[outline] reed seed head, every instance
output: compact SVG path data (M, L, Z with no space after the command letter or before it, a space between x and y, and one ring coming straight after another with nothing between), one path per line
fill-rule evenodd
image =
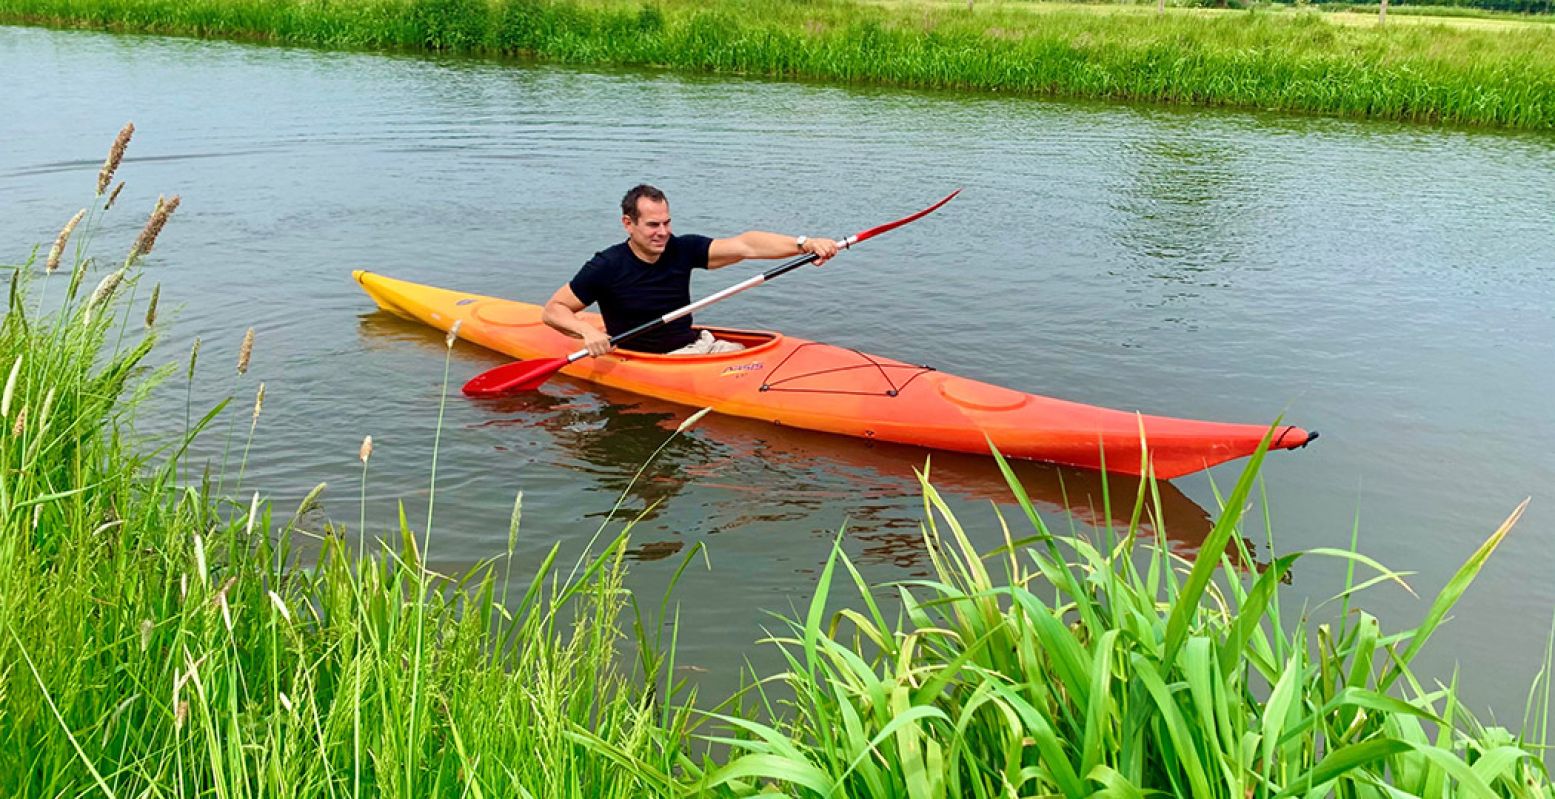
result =
M111 148L108 156L99 172L97 190L97 195L101 196L112 180L114 174L121 162L127 146L134 132L134 126L132 122L127 122L117 136Z
M222 614L224 623L229 633L233 632L233 624L227 596L230 590L234 586L238 579L236 574L227 579L224 583L215 593L211 601L213 605L217 606Z
M43 506L41 503L34 506L34 511L32 515L32 529L35 533L40 523Z
M154 246L156 239L170 216L177 208L181 201L180 195L175 195L169 199L159 196L158 202L132 248L129 257L130 261L151 252Z
M104 211L111 209L117 198L125 185L124 181L121 180L114 188L104 206Z
M203 537L197 533L193 537L193 542L196 570L196 576L201 584L208 584L208 574Z
M271 602L285 620L289 623L291 622L291 614L284 600L272 589L267 592Z
M24 432L28 408L24 405L17 414L11 431L13 437L18 437Z
M90 324L97 309L108 301L119 286L125 274L127 267L108 273L99 283L89 298L84 310L82 320L83 326Z
M255 335L255 331L253 327L249 327L241 344L237 366L237 373L241 375L245 374L248 369L252 353Z
M99 306L108 300L117 289L125 276L125 270L122 268L110 273L101 280L88 301L88 307L93 308Z
M265 394L265 385L262 381L257 391L252 417L251 425L257 425L257 421L261 413ZM254 507L257 507L258 496L257 491L254 498ZM251 524L253 517L251 513L250 520Z
M187 370L187 379L192 380L195 370L199 351L201 344L201 339L197 336L193 342Z
M677 426L676 434L682 433L689 429L693 426L713 409L710 407L704 407L693 414Z
M299 504L298 508L294 516L294 520L301 517L311 511L318 506L318 499L327 488L327 482L320 482L308 492Z
M148 329L152 328L155 323L157 314L160 291L160 285L158 282L155 286L147 308L145 319L145 324Z
M19 355L14 363L6 382L3 392L0 396L0 418L8 417L20 371L23 364L24 355Z
M67 222L58 235L47 257L45 268L46 273L53 273L58 269L65 247L72 232L85 215L87 209L81 209Z
M39 430L42 431L47 425L56 394L56 390L52 385L46 393L42 406L38 421Z
M247 518L245 524L245 538L252 535L254 525L257 519L259 500L259 494L256 490L253 495ZM262 399L263 386L261 386L260 393ZM257 408L256 410L256 419L257 417Z
M192 661L186 648L184 654L188 667L187 671L175 674L172 692L172 704L175 709L175 732L181 730L188 716L188 703L180 698L185 684L192 680L198 682L197 668L200 662L204 661L204 656L198 661Z
M452 348L456 340L458 340L459 332L462 326L462 320L456 320L449 330L445 338L445 343L448 348Z
M521 521L523 492L516 492L513 508L510 517L510 522L507 552L512 553L516 546L516 540Z
M373 440L371 435L366 435L363 440L359 452L359 460L365 465L371 456L373 449Z
M149 619L143 619L139 626L140 651L144 652L147 651L154 628L154 623Z

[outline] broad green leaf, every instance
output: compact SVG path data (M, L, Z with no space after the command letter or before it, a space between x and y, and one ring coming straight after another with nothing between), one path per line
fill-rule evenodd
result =
M1411 749L1411 745L1406 742L1388 738L1378 738L1343 747L1329 753L1312 769L1291 781L1289 786L1276 795L1275 799L1294 795L1313 786L1319 786L1346 775L1350 771L1374 764L1379 764L1388 757Z

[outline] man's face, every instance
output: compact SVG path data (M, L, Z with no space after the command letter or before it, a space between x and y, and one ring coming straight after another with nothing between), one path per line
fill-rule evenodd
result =
M638 251L655 257L662 254L671 235L671 219L667 201L657 201L646 198L639 198L637 202L638 216L635 221L629 216L623 215L622 220L631 242Z

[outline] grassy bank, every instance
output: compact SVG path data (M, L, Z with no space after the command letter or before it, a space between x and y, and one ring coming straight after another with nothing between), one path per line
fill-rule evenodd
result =
M558 63L668 67L680 70L915 87L955 88L1024 95L1123 99L1548 130L1555 129L1555 26L1530 25L1518 30L1472 30L1433 25L1356 26L1332 23L1319 12L1137 13L1139 9L1064 8L1034 12L1029 4L932 5L916 3L876 4L851 0L709 0L658 0L347 0L325 3L300 0L0 0L0 21L227 38L329 47L517 55Z
M505 551L466 575L445 578L421 566L436 539L433 517L383 532L318 521L319 487L295 509L273 509L258 492L230 503L183 454L193 435L221 435L221 413L237 413L235 453L263 408L215 409L158 451L134 440L130 423L141 398L198 379L233 380L232 367L190 357L154 370L145 364L164 322L137 296L138 270L178 202L161 202L125 259L117 242L93 242L108 179L45 257L16 267L0 338L0 784L11 797L744 796L777 789L798 796L938 797L1191 795L1196 797L1555 796L1545 766L1550 660L1531 691L1522 734L1480 725L1446 686L1409 668L1518 516L1496 529L1435 598L1418 628L1388 633L1355 602L1364 587L1400 576L1354 552L1325 550L1281 556L1261 573L1240 573L1223 554L1241 542L1241 510L1251 504L1262 453L1251 460L1195 561L1180 561L1140 534L1139 518L1161 512L1149 486L1107 501L1134 508L1135 523L1092 539L1048 531L1011 476L1030 529L998 550L980 554L926 479L924 539L934 576L891 588L899 602L888 606L835 548L804 614L777 639L789 666L707 713L672 679L674 647L658 633L663 604L643 612L621 585L624 538L605 535L596 555L567 563L554 547L525 585L509 582L521 507L516 500ZM1328 617L1281 608L1281 580L1300 558L1321 559L1351 575ZM845 574L857 593L832 615L834 582ZM246 381L250 339L235 370ZM364 482L372 448L361 450Z

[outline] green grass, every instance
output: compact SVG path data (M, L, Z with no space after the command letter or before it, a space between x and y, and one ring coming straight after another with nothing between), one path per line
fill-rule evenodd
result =
M868 3L851 0L658 0L342 0L326 3L297 0L0 0L0 21L266 41L310 46L518 55L555 63L665 67L686 71L1047 96L1103 98L1548 130L1555 127L1555 29L1537 24L1514 30L1475 30L1433 25L1356 26L1332 23L1319 12L1170 13L1162 17L1130 7L1111 12L1067 7L1035 14L1024 4L987 4L969 13L961 4Z
M1007 471L1034 534L1016 541L1001 517L1007 545L987 555L974 550L962 526L925 478L925 541L935 574L898 586L901 611L891 621L848 560L834 549L806 614L773 639L787 657L788 670L758 682L756 710L723 717L737 734L721 739L735 754L713 769L689 771L686 795L712 789L747 796L761 784L781 785L800 796L939 797L1051 796L1346 797L1550 796L1551 786L1542 758L1547 739L1549 658L1529 702L1531 736L1483 726L1455 698L1456 677L1444 687L1419 678L1408 666L1514 523L1521 508L1491 535L1434 600L1420 627L1390 634L1351 601L1354 593L1377 581L1401 581L1401 576L1352 551L1322 550L1280 556L1261 575L1239 576L1224 557L1255 486L1260 452L1238 481L1213 532L1194 562L1177 561L1159 540L1139 563L1137 524L1112 541L1052 534ZM1338 619L1323 624L1280 607L1281 578L1301 558L1333 558L1352 575L1336 604ZM837 614L824 613L840 566L857 592ZM1143 487L1140 496L1120 499L1148 507L1152 501ZM774 686L792 699L768 699Z
M1417 628L1389 633L1356 603L1366 587L1403 578L1352 548L1283 554L1260 573L1240 572L1243 508L1253 507L1262 450L1249 461L1195 560L1180 560L1139 531L1160 528L1161 504L1147 480L1135 496L1103 498L1134 510L1128 526L1087 536L1049 531L1006 466L1005 473L1031 530L1020 539L1001 516L1006 545L984 555L925 478L923 541L934 575L896 585L886 602L842 554L840 535L805 612L772 638L788 665L708 712L674 676L674 628L668 598L646 612L621 585L627 532L600 525L586 555L567 565L553 546L526 584L510 580L522 503L516 498L504 552L460 577L437 575L422 566L434 537L432 511L419 531L403 515L384 545L360 544L366 531L318 521L322 484L294 510L276 510L258 494L228 502L186 456L188 444L227 412L224 401L158 450L134 438L129 422L145 395L201 378L198 355L157 369L144 365L161 330L134 301L140 255L111 270L94 267L100 195L66 247L74 268L40 276L34 260L16 267L0 333L0 784L9 797L722 796L777 792L810 797L1162 796L1555 797L1542 757L1547 745L1552 656L1530 690L1522 732L1481 725L1457 699L1456 674L1440 683L1410 666L1511 529L1522 508L1496 529L1435 597ZM1304 557L1346 569L1346 589L1326 605L1293 612L1280 604L1282 579ZM845 571L857 593L836 611L835 578Z

